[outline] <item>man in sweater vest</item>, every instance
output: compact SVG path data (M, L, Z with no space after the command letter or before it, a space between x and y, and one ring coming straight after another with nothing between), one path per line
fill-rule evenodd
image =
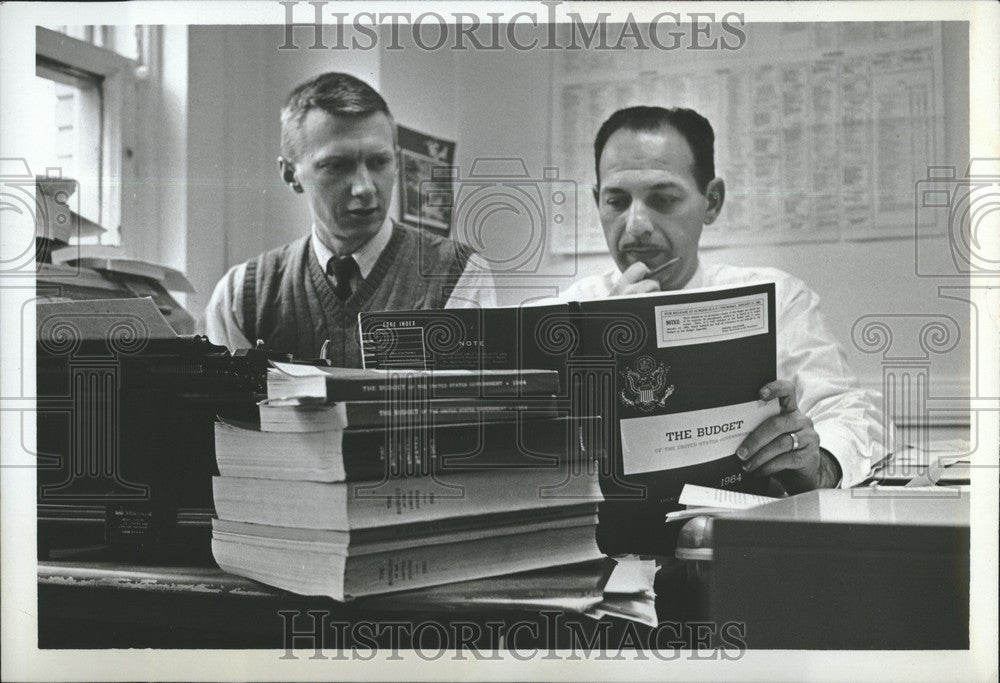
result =
M213 342L235 349L249 347L261 339L272 350L291 353L300 358L318 358L322 349L335 366L361 367L357 317L363 311L495 306L494 280L488 266L465 245L394 223L387 215L395 185L398 163L395 125L385 100L365 82L344 73L326 73L295 88L282 109L281 155L277 161L283 182L308 200L312 218L311 234L230 269L217 285L206 309L206 333Z

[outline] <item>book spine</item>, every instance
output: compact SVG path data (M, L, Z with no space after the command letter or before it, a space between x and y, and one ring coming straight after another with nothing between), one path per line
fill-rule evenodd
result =
M450 424L473 423L488 421L515 421L521 414L530 419L552 419L568 413L568 406L564 405L561 410L556 398L548 400L525 402L506 400L494 401L475 399L462 400L455 399L444 402L425 401L416 403L418 407L408 408L391 401L352 401L344 403L345 426L354 428L371 427L393 428L399 426L419 424Z
M519 514L530 510L526 519L537 520L543 513L537 511L591 505L580 509L583 513L596 512L594 506L601 498L596 476L581 475L568 478L559 486L561 472L554 472L548 477L532 471L508 470L484 472L469 472L457 477L416 477L371 485L298 481L269 481L260 479L222 476L213 478L215 512L219 519L273 526L314 529L370 530L407 525L405 534L382 534L369 530L365 541L398 541L400 535L409 536L454 530L473 522L487 524L487 516L492 515L491 524L501 518L516 521ZM264 499L286 501L280 506L264 506L256 503Z
M559 393L559 379L557 373L541 373L524 375L513 373L509 375L471 375L467 377L428 378L391 377L374 381L327 378L327 396L346 401L360 401L378 399L385 397L446 398L514 397L523 396L551 395Z
M456 582L538 569L596 559L602 557L594 540L594 526L584 525L499 537L485 537L475 541L418 547L386 553L348 557L344 577L344 596L361 596Z
M388 478L445 474L449 472L510 467L551 467L568 457L591 458L587 444L580 441L580 429L578 420L557 419L551 420L476 423L407 428L343 431L342 456L347 481L381 480Z
M520 521L524 522L573 513L596 515L598 502L603 500L595 477L582 477L559 490L560 497L543 497L544 489L522 477L513 485L509 480L481 481L460 487L453 485L441 495L444 486L426 478L413 478L371 488L372 497L362 496L363 486L349 492L347 505L350 528L359 542L398 544L402 535L408 538L446 533L455 533L472 528L484 528ZM387 495L382 492L389 488L396 489ZM506 486L511 493L497 491Z

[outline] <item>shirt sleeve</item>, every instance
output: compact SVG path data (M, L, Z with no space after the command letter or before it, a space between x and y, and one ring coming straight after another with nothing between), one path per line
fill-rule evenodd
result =
M581 301L602 299L608 296L612 286L615 282L616 277L620 277L620 271L612 270L601 274L584 277L576 281L564 290L558 298L564 301Z
M820 438L820 446L834 456L843 472L839 487L847 488L858 484L868 477L873 467L884 459L893 447L894 426L883 413L881 392L862 388L847 363L844 353L829 331L825 318L819 308L819 297L800 281L791 277L779 284L778 299L779 303L777 324L778 378L795 381L797 387L799 408L811 419Z
M496 294L494 277L488 263L477 254L473 253L469 258L464 269L444 308L480 308L496 306Z
M239 304L242 299L242 290L246 268L246 264L240 264L230 269L216 285L205 311L205 332L212 343L226 346L231 352L241 348L248 348L252 346L247 339L242 328L242 312L239 308Z

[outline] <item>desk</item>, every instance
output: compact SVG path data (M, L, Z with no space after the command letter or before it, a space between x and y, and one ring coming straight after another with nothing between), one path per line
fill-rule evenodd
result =
M291 594L205 566L140 566L93 559L85 560L39 561L39 646L45 648L153 647L158 648L285 648L286 626L308 632L312 626L306 612L317 609L328 622L351 624L367 621L479 625L479 635L471 640L481 651L515 646L530 649L571 646L571 623L585 639L592 639L600 628L595 620L570 612L559 612L557 629L540 610L517 609L437 612L393 609L393 595L346 603ZM968 646L968 529L952 538L958 551L928 553L921 565L902 555L892 557L878 543L840 567L852 605L838 604L838 594L816 578L829 570L835 554L819 552L798 540L772 544L767 549L739 530L723 539L712 576L714 588L688 580L686 565L668 561L657 578L657 610L660 620L681 624L680 642L668 631L657 636L656 643L692 644L686 624L705 619L716 622L757 620L758 629L746 633L750 647L962 648ZM645 644L650 628L608 619L607 642L621 643L627 627L634 630ZM410 640L390 635L361 642L349 637L345 646L369 647L372 640L384 648L395 637L397 647L409 647ZM440 646L440 633L427 629L419 637L431 650ZM757 513L749 512L722 521L722 526L751 522ZM322 646L332 649L344 645L330 628ZM900 589L916 581L920 588L908 595ZM880 607L899 603L906 607L893 612ZM296 647L311 648L309 638L297 640ZM510 634L507 627L515 623L527 624ZM293 625L281 611L299 615ZM506 625L497 631L485 627L490 622ZM797 505L794 498L773 505ZM812 497L836 492L813 492Z
M718 622L735 621L745 624L747 644L754 648L831 649L966 649L969 645L970 558L969 493L948 489L916 491L899 487L892 489L823 490L810 492L714 520L709 590L710 617Z

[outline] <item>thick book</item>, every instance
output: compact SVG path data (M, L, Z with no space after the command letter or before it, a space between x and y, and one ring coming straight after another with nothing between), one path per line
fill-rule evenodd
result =
M597 504L593 501L571 503L553 507L504 511L410 522L403 524L347 530L341 529L320 529L295 526L268 525L214 517L214 525L246 525L250 528L279 530L283 538L306 540L320 538L326 543L340 547L344 553L367 553L410 548L432 542L439 543L467 540L478 535L488 535L493 530L535 523L547 520L557 520L584 515L597 514Z
M759 402L760 387L776 379L776 331L774 283L761 283L735 287L686 290L518 308L362 313L359 318L365 367L390 366L516 368L526 363L560 371L565 398L573 407L572 416L596 415L605 419L596 438L607 455L601 481L606 500L601 509L601 546L609 553L663 554L672 548L671 531L663 522L666 513L678 508L677 499L685 483L757 493L766 491L768 480L744 474L734 452L743 439L763 421L779 411L778 401Z
M605 587L616 568L615 561L606 557L599 560L513 574L452 583L439 586L392 594L382 597L374 596L364 600L364 609L396 611L404 610L457 611L475 612L508 610L521 611L560 610L565 612L582 613L605 600Z
M500 369L426 370L401 368L385 369L342 368L275 362L273 371L269 371L267 378L268 399L312 397L332 401L359 401L390 398L404 400L423 400L437 398L476 397L509 397L558 394L560 388L558 372L545 369Z
M512 307L374 312L359 313L359 333L361 337L363 367L370 369L397 369L404 368L442 371L495 370L525 368L537 368L555 371L565 380L566 363L581 340L576 329L578 304L555 304Z
M365 595L373 595L594 560L602 557L595 540L596 514L592 513L544 517L516 523L420 537L418 546L406 539L366 544L343 543L343 532L295 529L217 520L213 522L212 551L220 569L290 591L306 595L323 595L342 601Z
M405 400L387 398L382 400L329 402L316 398L268 399L259 403L260 430L272 432L306 432L369 427L392 428L418 425L479 423L486 421L515 421L521 419L545 419L568 415L569 405L553 396L516 398L472 398Z
M567 469L568 464L584 466L599 456L597 445L590 441L597 418L582 419L562 417L554 419L480 423L403 426L389 429L378 428L297 432L265 432L250 424L219 420L215 426L216 461L221 475L330 482L380 480L464 471L503 468L529 468L558 471Z
M767 491L769 479L745 474L734 451L753 429L780 410L778 401L760 402L759 389L776 378L776 328L774 283L609 299L581 304L586 340L593 341L597 332L610 326L595 323L617 315L631 330L607 345L614 363L615 395L605 412L618 433L601 487L607 500L602 506L599 540L607 553L630 552L660 554L673 548L678 525L665 525L665 514L679 507L678 499L685 483L758 494Z
M487 514L550 509L588 502L597 504L602 498L596 472L574 474L526 469L501 469L382 481L346 483L299 481L222 476L213 478L215 510L219 519L277 526L349 531ZM274 501L272 505L261 505L261 501Z

